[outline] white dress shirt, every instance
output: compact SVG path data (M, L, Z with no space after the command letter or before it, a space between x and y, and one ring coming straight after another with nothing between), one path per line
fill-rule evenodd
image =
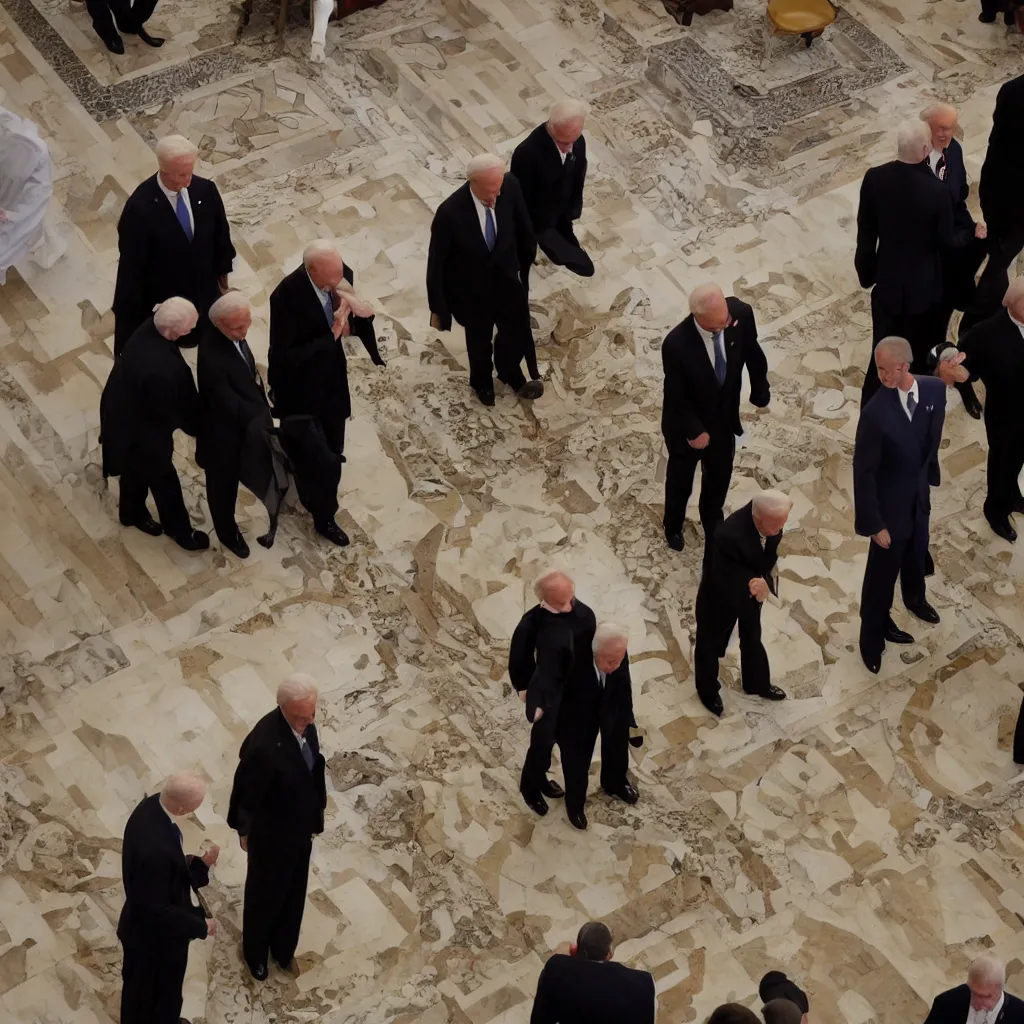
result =
M929 164L932 172L934 175L936 173L936 169L939 161L943 155L943 151L932 149L928 157Z
M475 205L480 225L481 231L486 242L486 211L490 209L494 226L495 240L497 236L497 225L496 212L493 208L488 208L478 199L471 189L470 192L471 196Z
M312 280L307 271L307 277L318 298L321 308L324 308L328 299L330 293L317 286Z
M714 334L706 330L694 319L694 324L698 332L704 343L711 366L714 368L716 363ZM724 332L721 332L722 355L725 356L724 347Z
M163 183L162 179L158 172L157 177L157 182L160 189L170 203L172 208L175 212L176 217L177 202L179 194L183 196L193 234L195 233L195 227L193 214L187 187L183 189L179 192L172 192Z
M999 1002L990 1010L976 1010L972 1007L969 1008L966 1024L995 1024L1004 1003L1005 993L1000 995Z
M902 407L909 419L913 417L908 407L908 396L913 395L915 402L915 412L920 403L918 383L915 379L913 384L909 391L904 391L900 388L896 389L899 396Z
M303 734L291 729L299 745L300 750L306 746L307 742Z
M1017 320L1008 311L1008 314L1012 322L1016 325L1023 336L1024 336L1024 323Z

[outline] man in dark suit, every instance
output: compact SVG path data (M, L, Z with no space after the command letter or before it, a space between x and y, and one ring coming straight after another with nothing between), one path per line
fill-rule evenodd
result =
M567 100L555 104L546 123L537 127L515 148L509 168L520 184L539 247L555 265L564 266L573 273L583 277L594 276L594 264L581 246L573 231L573 222L581 216L587 165L584 133L585 109L578 101Z
M627 967L612 961L613 949L611 931L601 922L588 922L581 927L576 942L570 945L570 954L553 954L546 963L539 978L530 1024L654 1024L656 1008L655 981L649 972Z
M982 955L973 960L968 969L967 983L941 993L934 1000L924 1024L1024 1024L1024 1001L1005 991L1005 967L1002 961L991 955Z
M264 981L268 975L268 952L284 970L293 970L293 957L298 941L304 909L313 836L323 831L326 802L325 760L320 748L315 721L318 691L310 676L295 673L277 688L277 708L259 721L242 743L229 804L227 824L239 834L240 844L248 855L243 914L243 956L254 978Z
M193 814L205 798L205 781L189 773L179 773L168 779L160 793L145 798L129 816L122 841L122 877L126 898L118 921L117 934L123 948L120 1024L189 1024L180 1016L182 1005L182 986L186 970L189 941L215 935L218 923L192 902L191 894L209 883L209 871L217 862L219 851L214 844L202 857L184 854L182 833L174 818Z
M492 407L495 401L492 371L492 338L497 330L493 343L493 371L522 399L537 399L544 391L540 379L527 381L520 364L524 358L536 377L536 358L525 283L536 253L536 242L520 186L514 176L506 174L504 160L491 154L474 157L467 167L467 182L439 206L432 221L426 280L431 326L439 331L450 331L453 318L464 327L470 370L470 384L483 404Z
M928 351L943 339L941 320L943 291L942 278L943 251L954 248L953 205L948 189L933 173L926 159L933 148L929 127L919 120L902 122L898 130L898 160L868 170L861 185L855 265L862 288L872 288L873 347L884 337L897 335L908 338L913 350L915 372L925 372ZM861 402L866 403L879 387L873 358L866 371Z
M998 92L993 117L993 125L979 183L979 196L988 231L988 260L979 280L974 299L961 324L961 333L997 312L1009 282L1009 270L1024 246L1024 202L1021 197L1020 178L1024 155L1024 73L1003 85Z
M904 604L915 617L934 625L940 618L925 596L925 562L929 536L930 487L940 484L938 453L945 413L945 387L942 381L930 376L915 377L910 371L912 353L909 342L901 338L886 338L875 347L875 360L882 389L862 407L854 445L853 476L856 533L871 538L861 596L860 654L869 672L878 673L886 641L898 644L914 643L912 636L898 628L890 615L895 585L899 576Z
M1003 21L1005 25L1010 26L1014 24L1016 11L1020 5L1016 0L981 0L981 12L978 20L984 23L994 23L999 13L1003 13Z
M751 306L734 297L726 298L719 287L711 283L698 286L689 297L690 315L667 335L663 344L664 394L661 427L668 451L664 518L663 522L667 544L676 551L684 550L683 525L697 464L703 466L699 512L707 546L723 515L723 509L731 478L735 452L735 438L743 432L739 411L743 367L747 368L750 379L750 402L760 408L768 406L770 398L766 359L758 341L756 324Z
M305 247L302 265L283 279L271 295L268 376L275 412L282 421L290 417L311 416L316 430L321 432L327 449L337 458L338 478L344 455L346 421L351 415L351 403L343 336L357 335L376 366L384 366L377 344L371 316L352 290L353 274L331 242L320 240ZM331 470L326 475L330 479L305 481L300 461L296 459L297 491L313 518L316 531L339 546L348 546L349 538L334 519L338 510L336 481Z
M138 36L141 41L154 48L162 47L165 39L150 34L143 28L155 10L157 0L138 0L134 4L129 0L85 0L86 8L92 20L93 28L108 50L119 55L125 52L124 42L119 33Z
M982 380L986 387L985 427L989 446L984 514L992 530L1000 537L1012 543L1018 537L1010 519L1011 513L1024 514L1024 501L1019 484L1019 476L1024 465L1024 289L1024 276L1011 282L1004 298L1004 307L1000 312L976 325L959 339L959 349L963 354L962 365L973 378ZM936 374L948 384L956 381L947 371L951 363L940 361Z
M786 699L785 692L771 683L768 660L761 638L761 606L770 593L777 596L777 587L773 574L778 556L778 545L792 505L791 499L780 491L764 490L725 520L715 532L709 555L705 560L695 606L696 630L693 669L698 698L715 716L721 716L724 709L718 672L719 660L724 656L734 628L738 625L743 692L770 700Z
M192 174L198 154L196 147L182 136L168 136L156 145L158 172L138 186L126 203L118 223L119 258L113 303L115 319L114 355L119 356L128 338L151 313L155 304L174 295L189 299L203 318L213 301L226 290L235 253L221 196L214 182Z
M199 345L197 371L200 408L200 428L197 440L197 463L205 469L207 498L216 533L222 545L240 558L248 557L250 550L237 525L235 511L244 447L254 418L272 424L270 411L260 375L247 339L252 319L250 304L240 292L230 291L211 305L208 316L210 324Z
M199 398L190 368L182 356L181 348L195 346L195 327L198 316L194 306L183 298L173 297L160 304L155 313L136 330L112 369L101 396L100 413L104 477L120 476L119 517L122 525L135 527L152 537L164 533L187 551L208 549L209 539L205 532L193 529L173 462L174 433L177 428L194 437L199 430ZM145 502L151 490L157 508L159 523L150 515Z
M759 996L764 1004L766 1011L769 1003L787 1002L796 1007L803 1024L807 1024L807 1016L809 1012L809 1001L806 993L781 971L771 970L762 977L759 983ZM765 1014L766 1024L769 1024L767 1014Z
M948 104L934 103L925 108L920 117L931 132L932 148L927 160L932 173L945 184L953 204L953 224L956 246L942 253L942 303L939 340L945 339L953 309L966 310L972 302L975 290L975 278L987 250L987 226L982 222L975 222L967 206L967 199L970 192L961 144L954 136L958 121L956 109ZM982 407L976 396L972 383L968 381L955 384L968 414L977 420L982 414Z

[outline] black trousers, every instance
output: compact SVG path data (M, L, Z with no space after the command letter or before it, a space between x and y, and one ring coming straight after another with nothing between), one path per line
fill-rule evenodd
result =
M222 543L233 543L240 532L235 519L235 511L239 485L239 466L237 462L213 462L205 468L207 499L216 535Z
M723 518L723 509L731 478L735 452L735 436L727 430L710 432L710 441L704 449L694 449L684 440L668 442L669 457L666 472L666 486L664 526L667 533L682 532L686 509L692 491L696 465L702 466L702 479L699 506L700 520L704 529L706 545Z
M524 797L531 800L541 795L541 787L550 768L552 752L555 742L558 713L556 709L547 711L540 720L532 724L531 729L530 742L521 773L520 790Z
M973 301L962 319L959 332L961 336L975 324L997 313L1001 307L1009 282L1009 269L1024 247L1024 223L1012 226L1000 232L1000 227L997 223L988 225L988 260L979 280Z
M340 484L341 466L316 463L314 467L304 465L302 461L292 458L296 490L300 501L310 514L315 524L323 525L334 521L339 508L338 497L338 488ZM341 416L320 416L316 418L322 430L328 448L343 461L346 424L346 418Z
M929 519L927 514L917 516L911 536L901 539L892 539L888 550L871 540L869 544L869 551L862 588L860 613L861 621L859 644L862 652L867 659L880 658L885 646L884 631L890 619L896 581L899 577L904 605L918 604L925 599L925 565L928 543Z
M1024 432L1010 432L1003 429L987 430L989 446L987 465L987 492L984 504L984 513L987 518L995 520L1003 519L1024 503L1019 484L1019 476L1024 465Z
M721 687L718 677L719 660L725 655L734 628L739 624L739 631L742 687L746 693L757 694L766 692L771 684L769 663L761 637L761 603L750 596L749 606L738 610L730 605L706 578L702 578L698 591L695 610L696 630L694 657L694 675L697 692L704 698L713 698L719 694Z
M464 323L467 351L470 367L470 385L477 391L493 390L492 372L496 372L498 378L516 391L527 382L520 365L525 358L531 368L536 366L535 346L530 321L526 286L516 282L502 280L494 284L495 295L492 315Z
M243 955L250 968L267 964L268 952L280 965L287 965L293 957L298 941L305 904L312 839L285 845L273 838L249 835L248 840L248 859L244 895L243 922Z
M186 537L192 532L192 526L184 501L179 478L172 462L148 464L134 459L123 471L120 478L119 517L123 525L131 525L143 518L147 513L146 501L148 493L152 492L159 520L165 533L172 537Z
M86 7L92 19L94 29L101 39L110 39L119 31L131 34L137 32L140 27L144 26L153 13L158 0L137 0L133 5L127 0L86 0Z
M589 784L589 774L597 738L601 736L601 766L600 783L603 789L613 793L620 790L627 781L629 722L620 717L601 713L599 690L591 703L575 702L560 709L556 734L562 762L566 809L570 812L583 812Z
M1024 699L1022 702L1015 728L1013 742L1013 759L1016 764L1024 764Z
M188 941L179 943L152 945L125 944L123 948L122 985L120 1016L121 1024L179 1024L182 1005L182 988L187 965Z
M866 370L862 390L862 406L870 399L880 386L874 359L874 347L886 337L895 336L905 338L911 345L913 356L911 371L916 374L928 374L927 356L930 350L944 339L948 315L944 322L942 301L923 311L914 313L895 313L887 309L877 297L877 289L873 289L871 298L873 340L871 356Z

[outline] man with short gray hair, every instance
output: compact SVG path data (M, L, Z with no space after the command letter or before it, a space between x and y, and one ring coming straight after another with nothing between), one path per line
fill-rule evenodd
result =
M943 289L942 264L944 251L957 247L953 226L953 204L947 188L932 171L927 158L933 149L930 127L917 119L903 122L898 128L898 159L866 171L861 187L857 221L856 269L862 287L870 288L873 331L872 349L884 337L898 335L911 341L915 373L926 372L928 351L943 339L942 310ZM879 388L873 357L865 374L861 404L865 404Z
M586 142L583 133L586 111L582 103L574 100L564 100L555 104L546 123L537 127L516 147L511 160L511 170L520 184L539 247L552 262L581 277L594 276L594 264L575 236L573 224L581 216L587 167Z
M464 327L470 372L469 383L484 406L495 405L493 373L522 399L534 400L543 394L543 385L539 379L526 290L527 276L536 252L536 242L522 191L514 175L506 174L505 161L492 154L476 156L467 165L467 182L439 205L432 222L426 278L431 327L446 333L455 320ZM528 382L520 366L524 358L533 379Z
M283 970L295 972L293 959L299 936L305 902L313 835L323 833L326 802L325 764L315 723L318 693L314 680L304 673L293 673L277 689L277 708L262 718L242 743L229 804L227 824L239 834L240 844L248 855L242 927L243 956L253 977L261 981L268 977L268 952Z
M112 307L115 319L114 354L117 358L131 334L149 316L155 304L175 295L191 300L203 320L211 303L225 291L235 255L223 202L215 182L193 174L199 151L193 143L178 134L161 139L156 145L157 173L141 183L127 200L118 222L118 268Z
M924 1024L1024 1024L1024 1001L1005 991L1005 967L1002 961L988 953L974 959L969 966L966 983L940 993L933 1002Z

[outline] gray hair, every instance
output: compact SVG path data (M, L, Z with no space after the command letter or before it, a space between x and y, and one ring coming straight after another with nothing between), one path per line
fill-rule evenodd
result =
M154 323L159 333L166 338L173 340L190 332L196 325L198 321L198 313L194 305L188 300L181 297L171 297L154 307Z
M506 166L506 161L501 157L491 154L482 154L472 158L466 166L466 178L470 181L488 172L500 170L504 173Z
M160 165L185 158L197 159L199 151L193 143L182 135L175 134L160 139L155 146L154 152Z
M943 114L951 114L957 118L957 111L955 107L950 104L942 102L934 102L925 107L920 114L920 120L925 123L930 125L934 119Z
M340 254L334 244L327 240L320 239L310 243L304 248L302 256L303 264L306 269L325 258L334 257L341 261Z
M1005 966L999 958L989 954L983 954L973 960L968 969L968 980L984 984L996 984L1002 987L1005 983Z
M251 312L251 306L247 298L239 290L231 290L220 297L209 307L208 318L216 327L223 321L242 311Z
M592 652L596 654L613 643L620 643L624 646L628 646L629 633L626 628L613 622L603 622L597 626L592 644Z
M897 128L897 147L898 159L902 162L914 164L920 163L924 157L924 150L931 147L931 134L929 126L919 119L903 121Z
M698 315L703 315L714 305L725 300L724 292L718 285L712 282L705 282L694 288L689 297L689 308L691 313Z
M179 772L170 776L165 782L161 790L161 801L168 810L168 805L177 807L193 804L197 807L205 797L207 786L204 779L192 772Z
M551 126L559 126L577 122L583 123L586 116L586 107L582 102L572 99L567 99L555 103L550 112L547 123Z
M761 515L779 515L789 512L793 506L793 500L785 493L775 489L768 489L757 492L752 499L753 511Z
M565 571L548 569L535 581L533 588L534 594L538 601L544 601L548 584L552 582L557 578L562 578L566 580L571 584L573 582L571 577Z
M278 706L282 707L295 702L307 700L318 696L318 689L312 677L304 673L292 673L277 687L276 698Z
M908 340L897 336L889 336L879 341L875 348L876 354L880 351L889 353L901 363L913 363L913 353L912 348Z

